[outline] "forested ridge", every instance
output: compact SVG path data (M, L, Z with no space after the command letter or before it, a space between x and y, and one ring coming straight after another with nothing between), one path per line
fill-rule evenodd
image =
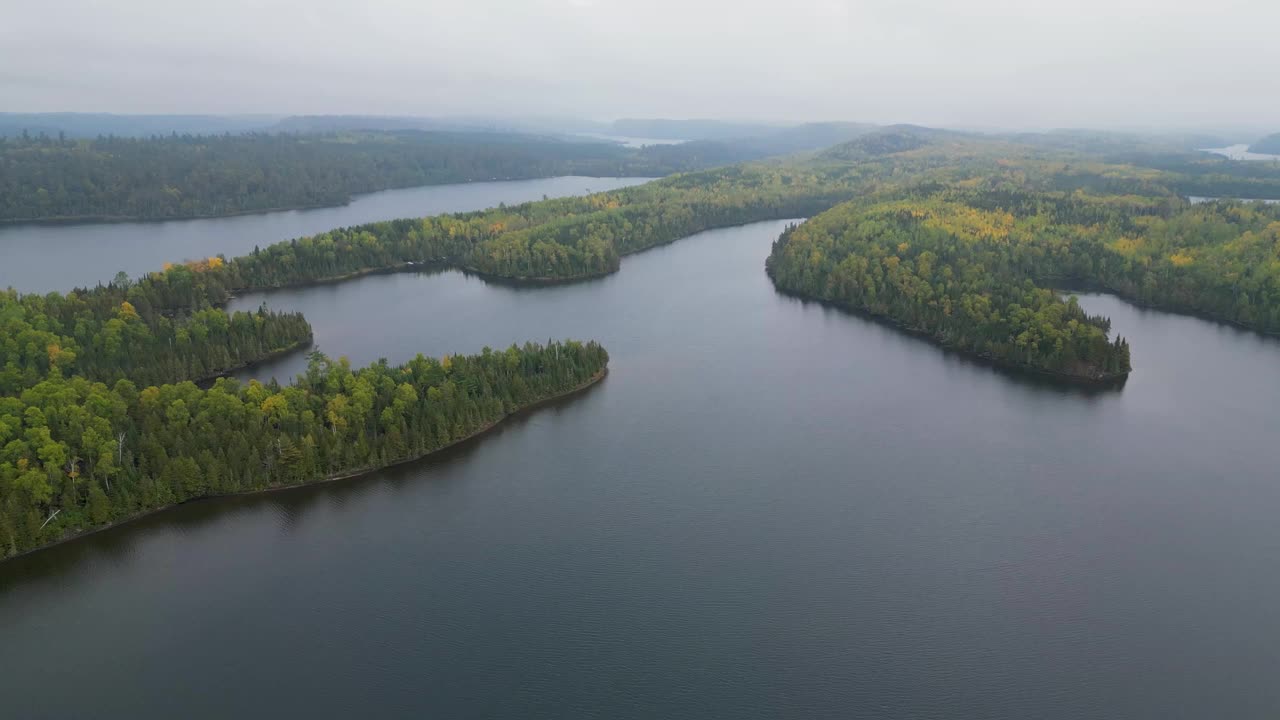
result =
M338 205L348 202L354 194L429 184L533 178L560 175L623 176L656 176L741 159L701 156L696 151L632 149L602 142L572 142L533 136L480 133L402 131L311 134L176 135L147 138L100 137L95 139L71 139L43 136L0 137L0 221L115 219L164 219L218 216L278 209Z

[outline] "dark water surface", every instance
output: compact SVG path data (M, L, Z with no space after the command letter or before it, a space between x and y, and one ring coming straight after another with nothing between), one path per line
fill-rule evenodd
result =
M133 276L160 269L165 262L177 262L223 254L229 257L250 253L256 247L341 227L377 221L483 209L494 206L613 189L648 181L644 178L598 178L567 176L541 179L428 186L385 191L358 196L345 206L206 219L137 223L61 225L0 225L0 290L10 286L22 292L58 292L109 282L119 270Z
M0 687L7 717L876 718L1273 718L1280 712L1280 342L1190 318L1141 310L1103 295L1082 299L1132 341L1135 374L1121 391L1087 393L1009 376L869 321L776 294L762 269L780 222L705 233L625 260L619 274L585 284L533 289L493 285L458 273L386 275L268 296L270 306L305 310L322 348L360 363L568 336L599 338L613 354L612 373L601 385L435 458L357 480L279 493L198 503L0 566Z

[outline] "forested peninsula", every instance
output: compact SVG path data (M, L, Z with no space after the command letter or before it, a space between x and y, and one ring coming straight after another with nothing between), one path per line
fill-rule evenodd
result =
M1087 315L1072 298L1065 302L1052 290L1033 286L1024 272L1034 265L1026 255L1052 255L1036 244L1034 233L1025 239L1008 237L1013 228L960 205L898 202L861 208L852 203L839 206L787 231L776 242L765 267L778 289L881 317L957 350L1005 365L1094 382L1118 379L1131 371L1128 345L1121 337L1108 341L1109 321Z
M1131 372L1129 345L1120 336L1109 341L1110 321L1085 314L1072 298L1064 299L1058 289L1079 287L1105 290L1145 306L1194 314L1267 333L1280 333L1280 208L1270 204L1221 201L1196 204L1160 188L1158 181L1181 182L1136 168L1107 168L1108 182L1117 182L1125 172L1148 178L1147 194L1096 193L1065 167L1010 165L958 183L923 182L842 204L786 231L776 243L765 266L778 289L884 318L954 349L1004 365L1093 382L1106 382Z
M220 379L206 390L190 382L145 386L124 378L109 385L80 376L64 377L55 366L46 379L0 401L0 556L9 556L176 503L200 498L290 486L357 474L421 456L482 432L514 412L587 386L604 376L609 356L599 344L570 341L432 359L420 355L403 366L392 367L383 362L358 370L314 352L307 372L290 386Z

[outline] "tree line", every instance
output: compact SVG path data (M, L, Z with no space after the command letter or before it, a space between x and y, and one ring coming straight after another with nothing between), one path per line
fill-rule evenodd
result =
M277 209L341 205L356 194L401 187L486 180L525 179L561 175L620 176L657 176L741 160L738 156L695 147L633 149L603 142L573 142L535 136L474 132L365 131L323 134L253 133L234 135L175 135L144 138L106 137L75 139L28 134L0 139L0 221L119 219L164 219L218 216Z
M12 290L0 291L0 394L16 393L53 375L76 376L107 383L126 378L144 385L207 379L259 361L271 355L310 344L313 330L301 314L266 311L227 313L215 306L225 300L220 287L203 283L208 268L221 262L216 258L130 281L122 276L109 285L65 294L21 295Z
M877 203L866 208L854 203L841 205L787 231L776 241L765 267L777 288L883 317L954 349L1004 364L1091 381L1110 380L1130 372L1129 348L1123 339L1108 340L1109 321L1086 314L1072 298L1065 301L1052 291L1025 281L1023 245L1009 235L1013 229L1006 216L979 216L963 205L934 200Z
M995 183L984 187L927 185L886 198L843 204L787 231L774 246L766 267L778 288L888 318L947 345L1003 363L1097 381L1130 371L1129 348L1122 338L1108 341L1109 321L1088 315L1051 288L1089 287L1105 289L1143 305L1207 316L1267 333L1280 332L1280 208L1269 204L1228 201L1193 204L1179 197L1094 195L1081 191L1037 191Z
M208 496L293 485L371 469L420 456L481 431L521 408L583 386L602 375L609 357L600 344L567 341L434 359L421 356L397 368L383 362L358 370L314 352L306 373L290 386L220 379L208 390L189 382L144 386L124 378L111 384L55 373L16 394L0 396L0 557L16 554L82 531L175 503Z

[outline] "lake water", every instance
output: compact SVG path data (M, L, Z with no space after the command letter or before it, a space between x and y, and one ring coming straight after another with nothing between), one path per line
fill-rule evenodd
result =
M1188 196L1188 201L1192 204L1199 204L1223 199L1236 200L1243 202L1261 202L1269 204L1273 204L1280 203L1280 199L1237 198L1226 198L1197 196Z
M456 272L384 275L264 297L272 307L307 311L321 348L361 363L569 336L602 339L612 354L611 376L586 393L503 424L497 431L436 457L352 481L264 495L200 502L0 565L0 687L8 717L978 718L1273 718L1280 709L1280 481L1280 342L1201 320L1139 309L1105 296L1084 296L1085 308L1108 314L1133 345L1134 374L1123 389L1089 393L1022 378L968 360L874 322L775 293L762 268L782 222L707 232L624 260L619 274L582 284L537 288L495 285Z
M1201 152L1206 152L1221 155L1234 160L1269 161L1280 161L1280 155L1257 153L1250 152L1248 149L1250 146L1246 144L1238 144L1219 148L1210 148L1202 149Z
M647 178L600 178L567 176L543 179L430 186L385 191L359 196L345 206L206 219L139 223L60 225L0 225L0 289L11 286L22 292L64 292L76 287L90 287L110 281L119 270L135 276L161 268L164 262L174 262L223 254L229 257L250 253L256 247L341 227L398 218L477 210L494 206L613 189L645 182Z
M618 143L629 148L640 148L651 145L671 145L683 143L688 141L681 139L663 139L593 133L580 133L578 137L597 140L601 140Z

